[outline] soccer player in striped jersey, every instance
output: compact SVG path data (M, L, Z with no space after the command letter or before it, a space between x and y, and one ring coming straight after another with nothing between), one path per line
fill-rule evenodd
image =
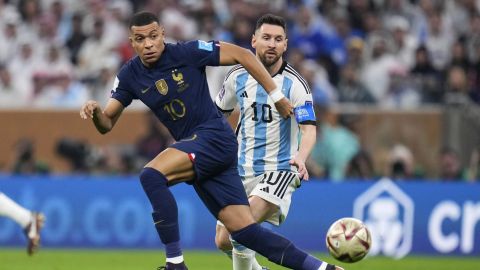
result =
M283 119L260 84L240 65L235 66L227 75L222 88L215 100L217 107L225 114L230 114L236 105L240 104L240 115L236 133L239 144L238 160L238 169L248 196L251 210L257 222L265 221L278 226L284 221L288 213L292 194L300 185L302 179L307 181L309 176L305 166L305 162L315 143L316 135L316 120L313 108L312 95L309 87L305 80L281 57L287 48L286 24L283 18L270 14L262 16L257 22L255 32L252 37L252 46L256 51L256 56L263 64L269 72L277 86L293 104L295 118ZM219 221L217 225L216 246L233 258L233 270L258 270L262 268L255 259L255 252L242 246L234 241L230 242L228 232ZM335 269L333 265L328 265L328 269Z

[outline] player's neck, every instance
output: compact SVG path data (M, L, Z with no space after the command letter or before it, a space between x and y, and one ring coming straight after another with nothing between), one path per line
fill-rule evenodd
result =
M278 73L278 72L282 66L283 62L283 58L280 58L279 60L270 66L269 67L265 67L270 74L272 76Z

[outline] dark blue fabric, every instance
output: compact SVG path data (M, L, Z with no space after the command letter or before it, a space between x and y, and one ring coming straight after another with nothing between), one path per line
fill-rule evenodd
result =
M164 175L155 169L146 167L142 171L140 175L140 180L144 190L150 200L153 210L152 216L157 231L163 244L167 244L180 241L178 221L178 208L174 197L167 185L168 181Z
M306 264L305 261L309 255L296 247L292 242L282 236L264 228L257 224L252 224L238 231L231 233L232 238L239 243L257 252L275 263L291 269L304 270L317 270L321 263L322 262L310 256L310 258Z
M193 160L193 164L196 175L195 179L192 183L197 193L212 214L218 218L218 212L227 205L248 205L248 199L239 175L237 167L237 152L238 146L232 129L226 124L226 120L223 117L221 121L210 121L200 126L191 137L185 139L177 142L171 146L190 155Z
M215 41L207 42L197 41L174 44L166 44L165 49L155 66L150 68L145 67L138 56L128 61L121 69L117 76L112 94L112 98L116 99L126 107L135 99L139 99L150 108L166 127L177 141L191 136L196 128L204 122L214 119L220 120L222 116L211 99L205 72L205 66L219 66L219 44Z

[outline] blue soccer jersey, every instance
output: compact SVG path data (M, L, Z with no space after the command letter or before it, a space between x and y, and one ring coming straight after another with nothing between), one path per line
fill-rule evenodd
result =
M155 66L151 68L146 68L137 56L124 65L117 76L112 93L112 98L116 99L126 107L135 99L139 99L150 108L165 125L177 142L170 147L177 149L188 154L194 166L195 178L192 183L199 196L213 215L217 217L219 211L228 205L249 205L237 168L237 142L234 134L228 123L214 104L209 93L205 71L205 66L218 66L220 58L220 46L218 42L191 41L186 43L172 44L166 44L165 49Z
M210 96L205 71L205 66L218 66L220 46L216 40L208 42L197 40L188 42L175 44L167 44L159 60L154 67L148 68L144 66L138 56L132 59L123 66L116 78L112 92L112 98L117 99L126 107L131 103L133 99L138 99L148 106L168 129L176 141L192 136L195 130L200 126L214 119L221 119L222 115L216 108Z

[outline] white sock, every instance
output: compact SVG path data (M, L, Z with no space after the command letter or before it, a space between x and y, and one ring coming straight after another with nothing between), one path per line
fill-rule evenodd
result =
M178 264L183 262L184 260L184 259L183 255L181 255L179 256L170 258L166 258L166 262L169 262L174 264Z
M233 270L252 270L252 262L255 257L255 252L247 248L246 248L242 250L238 250L234 248L232 254Z
M233 270L261 270L262 268L259 264L255 257L256 252L252 250L245 247L234 240L230 239L232 243L233 247L232 254Z
M4 194L0 192L0 215L8 217L12 219L16 222L23 228L24 228L30 223L32 218L32 212L19 205Z
M252 270L262 270L262 267L258 262L255 257L255 253L254 251L254 255L252 259Z

